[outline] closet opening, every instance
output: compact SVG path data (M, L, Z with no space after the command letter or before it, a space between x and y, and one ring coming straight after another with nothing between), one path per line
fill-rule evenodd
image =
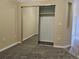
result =
M53 34L54 36L53 28L54 30L53 26L54 28L54 22L55 18L54 20L55 16L55 5L50 5L46 6L39 6L39 38L38 43L41 44L50 45L54 45L53 38L54 40L53 36L54 38Z

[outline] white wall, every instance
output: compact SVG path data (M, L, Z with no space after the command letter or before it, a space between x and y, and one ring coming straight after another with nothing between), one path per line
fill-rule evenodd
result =
M66 0L55 0L56 9L55 14L55 23L54 28L55 26L55 30L54 33L55 31L54 41L56 46L60 46L65 47L71 45L70 33L71 27L69 28L67 28L67 24L68 16L68 2L70 1ZM72 20L71 21L72 23Z
M55 40L55 45L58 46L65 46L69 44L67 39L65 38L65 34L66 20L67 20L66 17L66 9L67 11L66 7L67 8L66 4L67 6L67 1L65 0L56 0L55 2L56 6L56 10L55 15L56 13L55 18L55 38L54 42Z
M18 41L17 38L17 1L15 0L0 0L0 49L4 48L12 44L17 42Z
M30 36L34 34L36 34L38 29L37 28L37 24L36 13L36 9L35 11L36 7L23 7L22 10L22 16L23 24L22 22L23 26L23 39L25 39Z

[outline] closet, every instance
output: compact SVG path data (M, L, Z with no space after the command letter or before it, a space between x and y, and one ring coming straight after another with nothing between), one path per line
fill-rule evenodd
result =
M39 20L40 24L39 28L40 26L39 30L40 36L39 34L40 39L39 37L39 42L45 44L43 43L48 44L52 44L53 46L53 34L54 36L53 31L54 22L55 18L54 20L55 16L55 5L49 5L47 6L40 6L39 9L39 19L40 21Z

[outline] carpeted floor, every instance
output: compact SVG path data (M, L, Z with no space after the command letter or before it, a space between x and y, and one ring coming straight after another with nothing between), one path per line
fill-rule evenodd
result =
M38 37L36 36L33 37L23 42L23 44L19 44L2 52L0 54L0 59L77 59L77 58L68 53L66 50L59 48L55 48L51 46L38 45L37 42L38 41Z

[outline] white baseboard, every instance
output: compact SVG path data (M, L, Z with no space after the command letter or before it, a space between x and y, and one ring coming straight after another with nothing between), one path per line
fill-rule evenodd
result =
M29 36L28 37L23 39L23 41L24 41L36 35L38 35L38 33L34 33L36 34L33 34Z
M0 53L1 52L14 46L22 42L19 42L21 41L14 43L4 48L0 49Z
M65 48L63 49L70 47L72 45L60 46L54 45L54 47L59 48Z

